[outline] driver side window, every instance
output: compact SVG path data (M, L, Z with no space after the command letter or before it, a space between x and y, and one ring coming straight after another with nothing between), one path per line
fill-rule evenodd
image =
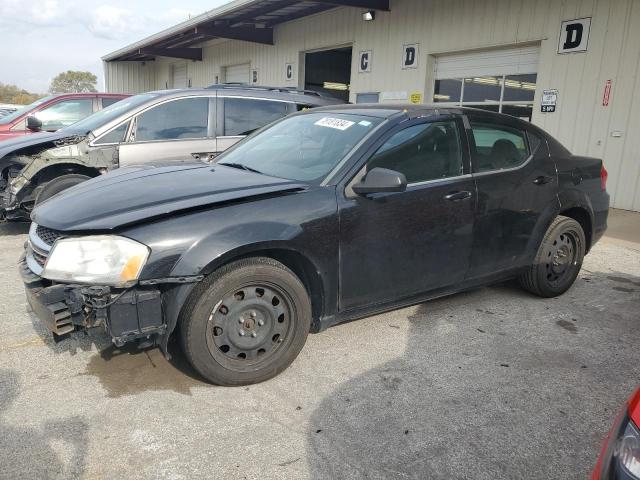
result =
M454 120L447 120L414 125L406 128L396 133L385 142L371 158L367 166L367 171L377 167L393 170L404 174L409 184L458 176L463 173L463 164L460 137L457 125Z

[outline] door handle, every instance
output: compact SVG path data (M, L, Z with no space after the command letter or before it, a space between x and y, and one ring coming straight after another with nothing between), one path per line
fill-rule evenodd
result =
M455 191L457 192L452 192L444 196L444 199L450 201L460 201L465 200L471 198L472 194L470 191Z
M553 177L547 176L539 176L533 180L533 183L536 185L543 185L549 183L553 181Z

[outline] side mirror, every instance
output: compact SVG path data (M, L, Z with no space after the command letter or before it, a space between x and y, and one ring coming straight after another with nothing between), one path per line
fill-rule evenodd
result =
M30 130L36 132L41 130L43 125L41 120L36 117L32 115L27 117L26 122L26 127Z
M393 192L402 192L406 190L407 184L406 178L404 174L393 170L377 167L369 171L361 182L353 185L352 190L359 195L364 195L372 193Z

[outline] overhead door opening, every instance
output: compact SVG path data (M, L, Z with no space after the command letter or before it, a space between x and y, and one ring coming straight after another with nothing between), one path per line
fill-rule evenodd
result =
M250 74L251 68L249 63L236 65L228 66L224 68L224 82L229 83L237 83L246 84L250 83Z
M352 47L344 47L335 49L306 53L305 56L305 83L304 88L322 93L347 101L349 100L349 92L351 75Z
M187 88L187 64L174 64L172 68L172 88Z
M528 46L496 50L445 55L436 57L434 94L433 102L443 104L469 106L508 114L531 121L533 110L533 104L537 83L537 73L539 57L539 46Z

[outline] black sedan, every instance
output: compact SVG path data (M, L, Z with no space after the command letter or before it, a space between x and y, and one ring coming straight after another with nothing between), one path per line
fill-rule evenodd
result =
M605 231L609 200L606 190L606 172L600 160L575 156L538 127L508 116L478 110L416 106L356 106L326 107L294 114L250 136L218 158L217 164L124 168L65 191L36 208L21 270L31 307L56 335L102 325L117 345L133 341L144 347L156 345L165 351L172 334L179 335L186 357L205 378L217 384L238 385L263 381L283 371L301 351L308 333L321 331L331 325L505 279L517 278L525 289L544 298L560 295L572 286L585 255Z

